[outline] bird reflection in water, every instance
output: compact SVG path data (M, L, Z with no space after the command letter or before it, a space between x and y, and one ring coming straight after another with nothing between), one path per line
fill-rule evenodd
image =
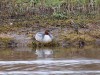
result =
M48 48L43 48L45 49L41 48L40 49L36 49L35 55L36 54L38 59L49 59L53 58L53 50Z

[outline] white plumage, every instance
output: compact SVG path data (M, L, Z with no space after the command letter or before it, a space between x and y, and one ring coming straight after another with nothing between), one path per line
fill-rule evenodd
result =
M53 40L53 36L48 32L50 31L47 31L43 32L39 32L35 35L35 39L40 42L43 43L48 43L52 41Z
M52 38L48 35L44 35L43 42L47 43L52 41Z
M42 42L43 38L43 36L44 36L42 32L38 32L35 36L35 39L40 42Z

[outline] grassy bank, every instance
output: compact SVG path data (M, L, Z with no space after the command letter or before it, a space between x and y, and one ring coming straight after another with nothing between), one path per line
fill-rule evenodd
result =
M3 34L1 35L0 36L0 46L1 48L10 47L17 47L17 43L15 42L14 38L11 37L4 34Z
M38 31L42 31L46 29L50 29L52 34L54 35L54 40L53 42L48 44L49 45L43 45L46 46L64 46L64 47L72 45L72 46L74 45L78 45L80 41L85 43L85 45L94 44L98 38L99 40L100 38L100 20L98 19L90 19L84 18L84 19L81 17L76 17L64 19L60 19L52 17L45 17L37 16L33 16L33 18L25 19L26 18L16 19L12 20L14 21L9 22L9 20L5 20L7 21L5 23L4 21L0 27L0 34L6 34L11 33L9 34L15 33L19 35L25 34L27 36L31 38L35 36L35 35ZM14 39L12 38L10 38L5 36L5 39L4 37L0 37L0 41L5 47L9 45L7 44L12 40ZM32 43L34 48L35 47L37 42L38 41L36 41L32 39L33 42L28 44L30 46ZM78 35L77 32L75 29L75 26L78 28ZM75 24L76 25L74 25L71 21L72 18L73 20Z

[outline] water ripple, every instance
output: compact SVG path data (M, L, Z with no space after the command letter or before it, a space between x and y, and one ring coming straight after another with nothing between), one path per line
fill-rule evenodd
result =
M81 65L84 64L94 64L95 63L100 64L100 60L33 60L29 61L0 61L0 65L10 65L23 64L38 64L36 65L40 64L38 65L46 64L44 65L48 64L46 65L50 64L49 65L51 64L56 65L58 64L59 65L64 64L68 65L81 64Z
M59 75L64 74L92 74L90 73L95 74L100 74L100 71L94 71L90 70L86 71L85 70L81 71L72 71L66 70L68 71L10 71L12 72L2 71L1 70L0 75L2 74L3 75L7 74L8 75L16 74L20 75L18 74L23 75L21 74L28 75L35 75L36 74L41 75L45 75L54 74L58 75L59 73Z

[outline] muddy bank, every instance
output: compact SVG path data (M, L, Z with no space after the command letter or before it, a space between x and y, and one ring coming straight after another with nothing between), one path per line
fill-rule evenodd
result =
M55 29L50 32L53 34L54 38L52 42L47 44L42 44L42 46L47 47L47 46L52 47L60 47L58 46L64 47L75 46L79 46L94 45L100 45L100 39L96 37L96 33L94 36L88 32L92 32L90 31L82 30L80 29L78 34L74 31L71 29L69 30L65 28L61 29L63 30ZM28 34L25 34L25 32L19 34L15 33L11 33L1 34L0 37L0 47L20 47L24 46L22 47L28 46L35 47L37 46L37 42L34 38L36 32L38 32L38 30L36 31L34 31ZM41 46L41 43L40 42L38 46L42 47ZM39 30L42 31L44 30Z
M25 46L23 47L28 46L28 44L32 41L31 38L32 37L29 37L23 34L19 34L21 35L14 33L15 34L11 33L10 34L8 33L6 34L0 34L0 47L21 47Z
M4 44L4 47L8 47L10 43L10 46L18 46L16 47L23 46L31 46L36 47L36 45L37 41L34 38L35 34L40 31L44 31L44 30L48 29L52 32L51 33L54 37L54 41L44 46L59 46L64 47L73 46L77 46L81 45L79 46L90 45L100 45L100 21L98 20L90 20L84 19L82 20L78 19L74 20L75 24L71 23L71 20L70 19L58 20L60 19L55 19L45 18L37 17L33 19L24 20L26 19L17 20L15 19L10 22L9 21L0 26L0 47L3 47Z

